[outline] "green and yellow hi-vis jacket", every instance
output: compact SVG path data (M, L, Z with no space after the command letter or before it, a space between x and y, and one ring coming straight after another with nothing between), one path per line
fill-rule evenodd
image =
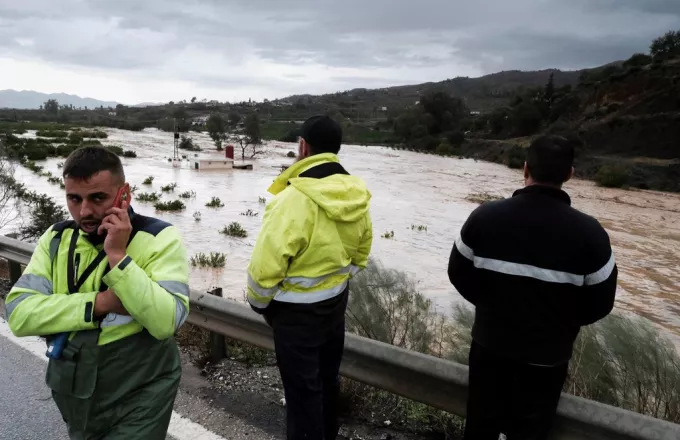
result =
M41 237L27 267L6 298L6 315L11 331L17 336L48 336L53 334L101 328L98 344L104 345L146 330L155 338L161 340L171 337L187 318L189 311L189 271L186 251L180 233L176 227L157 219L136 214L130 209L133 234L127 248L127 256L111 269L103 251L103 242L95 244L78 231L76 222L68 221L53 225ZM94 303L97 293L108 288L114 291L130 315L109 314L99 321L94 318ZM100 260L88 278L82 276L88 266L95 260ZM78 280L83 282L69 295L69 276L72 288ZM68 268L69 254L76 258Z
M276 179L269 190L275 196L266 207L262 226L254 248L248 270L248 301L256 311L264 311L272 301L305 304L317 303L340 295L347 287L350 278L366 266L372 243L372 224L369 211L370 193L361 179L348 174L340 164L336 155L328 153L309 157L291 166Z

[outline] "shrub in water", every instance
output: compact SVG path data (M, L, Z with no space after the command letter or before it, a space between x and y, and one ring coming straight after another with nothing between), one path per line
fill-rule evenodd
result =
M251 217L255 217L258 216L258 213L250 209L249 209L244 212L243 212L239 215Z
M180 193L178 196L181 198L187 199L194 198L196 197L196 193L193 191L187 191Z
M233 237L237 237L244 238L248 235L246 230L237 222L233 222L222 229L221 233Z
M144 185L150 185L152 184L154 180L154 176L148 176L143 182Z
M218 197L212 197L210 202L209 202L204 206L212 208L217 208L224 207L224 205Z
M160 211L180 211L185 209L185 205L182 201L178 200L166 202L159 202L155 203L154 208Z
M106 146L108 147L104 147L118 156L123 156L124 152L123 148L122 148L118 146ZM93 141L96 142L100 142L98 141ZM85 145L85 142L82 144ZM102 144L100 143L99 143L100 145Z
M175 188L176 190L177 185L176 183L172 183L164 186L161 186L161 191L166 192L174 192Z
M226 265L226 254L218 252L212 252L208 255L203 253L199 253L194 256L190 258L191 265L195 267L202 267L221 268Z
M137 153L135 151L131 150L126 150L123 152L123 156L127 158L135 158L137 157Z
M150 193L141 193L135 196L136 200L140 201L141 202L156 202L161 199L160 198L160 194L156 193L157 192L154 192Z

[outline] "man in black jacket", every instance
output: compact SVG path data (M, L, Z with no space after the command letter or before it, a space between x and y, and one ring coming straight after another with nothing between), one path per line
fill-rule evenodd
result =
M592 324L609 314L613 308L618 273L608 235L597 220L571 207L570 197L560 187L573 176L574 149L566 139L554 135L538 138L529 148L524 169L525 186L508 199L484 204L473 212L464 225L451 253L448 272L451 281L461 295L477 308L472 332L473 340L469 358L470 381L465 440L498 439L501 432L510 440L545 439L551 428L572 353L574 342L582 326Z

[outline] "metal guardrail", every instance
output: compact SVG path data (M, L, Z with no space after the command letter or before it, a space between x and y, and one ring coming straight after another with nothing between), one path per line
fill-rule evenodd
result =
M463 365L375 341L347 333L341 375L460 416L465 416L468 384L468 368ZM680 425L570 395L563 393L558 409L557 418L551 440L574 440L581 439L604 440L680 440ZM272 330L260 316L251 311L247 306L203 292L191 291L191 308L188 322L219 334L267 349L273 350ZM0 236L0 257L9 260L11 265L27 264L34 246L20 241Z

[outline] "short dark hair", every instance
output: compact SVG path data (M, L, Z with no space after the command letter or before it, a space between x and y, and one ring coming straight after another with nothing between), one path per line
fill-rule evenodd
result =
M88 179L99 172L105 171L109 171L112 175L117 176L124 182L125 176L122 164L119 158L116 154L105 148L97 146L87 146L76 149L68 156L63 167L63 178Z
M574 148L572 143L563 137L554 135L540 137L533 142L528 149L526 160L529 174L535 182L539 183L561 185L569 179L574 159Z
M303 123L300 136L310 145L313 154L329 153L338 154L342 143L342 128L338 123L328 116L315 116L308 119Z

